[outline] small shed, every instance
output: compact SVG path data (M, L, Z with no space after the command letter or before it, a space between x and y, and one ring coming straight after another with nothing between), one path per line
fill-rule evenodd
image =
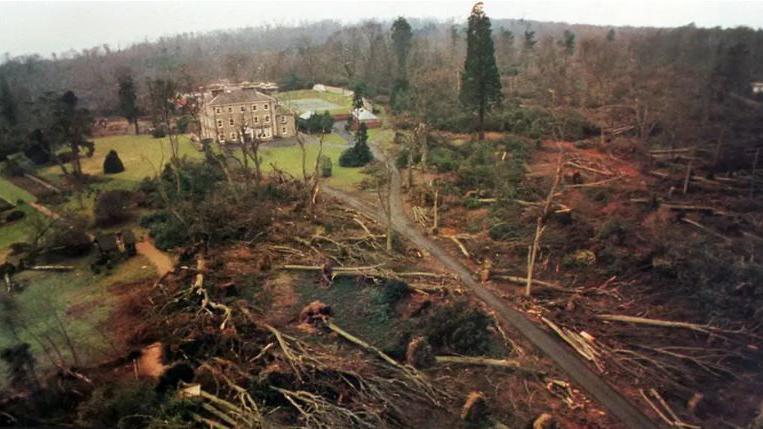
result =
M353 110L352 115L352 125L354 129L357 129L361 123L365 124L367 128L377 128L381 126L381 120L375 115L370 111L364 108L361 108Z

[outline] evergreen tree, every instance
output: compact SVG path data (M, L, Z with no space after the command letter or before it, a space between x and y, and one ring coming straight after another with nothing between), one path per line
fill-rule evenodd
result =
M119 88L118 94L119 98L119 109L121 113L128 121L130 123L134 125L135 133L137 136L139 133L139 129L138 120L140 112L137 102L137 93L135 84L129 71L123 71L118 78Z
M104 160L103 167L104 174L116 174L124 171L125 169L123 164L116 151L111 149Z
M535 31L531 30L529 28L525 30L524 35L524 42L523 47L525 51L532 51L534 48L537 42L535 38Z
M489 19L485 14L482 8L482 3L476 3L468 20L467 39L467 51L462 80L460 99L463 104L476 110L478 121L479 138L484 141L484 122L485 114L496 104L500 103L502 98L500 78L495 58L494 47L491 32L491 24Z
M569 30L565 30L563 35L563 39L559 41L559 46L563 49L565 54L569 56L573 54L575 50L576 44L576 35Z
M16 125L18 120L18 106L8 83L6 79L2 76L0 76L0 117L8 126L12 127Z
M407 80L406 69L408 55L411 47L413 34L410 25L405 18L400 17L392 23L391 32L391 36L395 53L397 58L398 70L398 74L397 78L403 80Z
M340 157L339 162L342 167L359 167L367 164L374 159L367 142L368 138L366 124L361 123L355 135L355 145L352 147L345 150Z
M353 89L353 98L352 103L353 109L358 109L363 107L363 98L366 92L366 88L365 84L361 82L355 85Z
M616 34L614 29L609 29L608 34L607 32L606 40L609 42L611 42L615 40L615 36Z
M87 155L91 156L94 151L94 144L85 138L90 134L92 122L92 117L90 113L87 109L78 107L78 97L71 91L67 91L61 97L57 98L54 106L52 126L50 130L54 136L54 141L60 145L66 145L70 150L70 160L73 175L78 178L82 176L82 170L80 162L80 153L83 148L87 151Z

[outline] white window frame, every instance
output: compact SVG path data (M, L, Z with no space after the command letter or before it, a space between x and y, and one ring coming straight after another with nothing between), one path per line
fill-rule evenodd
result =
M281 116L281 122L282 124L286 124L287 123L287 119L286 116Z
M232 126L236 123L235 122L233 118L230 118L229 121L229 125Z
M246 112L246 106L242 106L244 105L240 106L240 111L242 112Z
M234 131L235 132L231 132L230 137L231 135L231 140L236 140L237 136L236 132Z
M269 110L269 104L265 103L267 104L264 104L264 110Z
M257 110L257 106L256 104L252 104L251 109L252 107L252 111L256 111Z
M217 119L217 126L218 128L222 128L224 124L222 119Z
M216 107L215 109L215 113L219 114L222 113L222 109L220 107Z
M234 107L230 106L228 108L228 113L233 113L233 108Z
M287 128L286 127L282 127L282 132L284 135L287 131Z
M254 118L254 123L259 123L259 118L260 117L256 116Z
M270 121L270 115L266 115L264 119L264 122L269 123Z

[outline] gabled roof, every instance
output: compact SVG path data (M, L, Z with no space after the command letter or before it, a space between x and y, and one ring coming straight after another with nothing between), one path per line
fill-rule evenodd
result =
M234 90L230 92L225 92L218 95L208 104L211 106L215 106L231 104L238 104L259 101L274 101L273 97L261 93L252 89L246 90Z

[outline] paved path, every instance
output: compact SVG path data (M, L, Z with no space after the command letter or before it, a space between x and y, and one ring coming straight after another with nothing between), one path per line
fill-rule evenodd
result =
M575 382L606 408L627 427L634 429L657 429L656 425L637 408L593 371L571 350L557 339L538 327L521 312L510 306L474 279L467 268L435 242L425 236L415 227L411 226L402 207L400 195L400 175L393 162L391 209L394 229L420 248L427 251L448 269L457 275L465 285L471 289L473 293L495 311L498 318L506 325L512 327L534 344L542 353L551 359ZM325 192L358 210L365 212L377 218L380 223L385 223L383 212L378 208L342 191L328 187L324 187ZM370 145L377 159L383 160L384 156L374 145Z

